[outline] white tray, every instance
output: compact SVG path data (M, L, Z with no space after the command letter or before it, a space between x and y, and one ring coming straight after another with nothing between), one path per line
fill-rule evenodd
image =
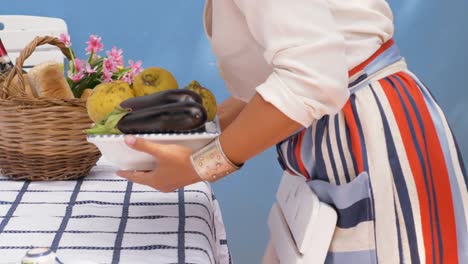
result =
M134 150L127 146L124 140L125 135L91 135L87 137L88 142L95 144L102 154L104 159L123 170L153 170L156 166L156 160L149 154ZM204 146L220 134L220 129L217 122L207 122L205 126L207 132L175 134L139 134L134 136L143 138L150 141L162 144L172 144L183 145L189 147L195 151Z

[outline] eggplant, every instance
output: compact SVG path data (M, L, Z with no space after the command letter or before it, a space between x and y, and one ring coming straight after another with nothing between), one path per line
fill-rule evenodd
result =
M143 96L139 96L132 98L130 98L120 103L120 107L124 109L128 109L131 111L136 111L151 107L181 102L193 102L197 103L202 104L203 101L200 95L195 92L189 90L181 89L172 89L151 94Z
M181 102L149 107L136 111L131 112L122 117L117 124L117 129L126 134L141 134L158 133L181 132L185 132L200 131L204 126L207 119L207 114L202 104L188 101L190 102Z

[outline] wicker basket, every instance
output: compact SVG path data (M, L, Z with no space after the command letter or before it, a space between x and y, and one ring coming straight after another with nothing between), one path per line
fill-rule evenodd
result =
M64 55L70 58L70 52L59 39L51 37L37 37L22 51L16 62L16 66L0 86L0 169L1 173L15 180L67 180L76 179L87 175L101 155L96 147L86 141L86 135L83 131L91 126L92 122L88 117L84 101L80 99L65 100L41 98L29 98L25 96L25 87L22 72L22 66L24 62L34 51L37 46L50 44L61 49ZM17 75L18 85L12 85L12 80Z

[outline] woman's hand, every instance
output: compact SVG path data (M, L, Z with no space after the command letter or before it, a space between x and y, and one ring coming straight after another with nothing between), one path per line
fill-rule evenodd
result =
M217 116L218 114L221 130L222 131L224 131L233 121L236 118L246 105L246 103L240 100L233 97L229 97L229 98L222 102L218 107L218 111Z
M146 172L140 171L118 171L116 174L130 181L149 186L163 192L171 192L180 188L200 181L199 177L193 168L190 159L192 152L190 148L184 146L159 144L132 136L127 136L125 139L126 144L135 150L145 152L153 156L157 164L156 170Z

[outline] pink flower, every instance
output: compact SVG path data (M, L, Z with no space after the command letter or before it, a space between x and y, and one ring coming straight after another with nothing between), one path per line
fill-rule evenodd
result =
M102 40L101 37L99 37L95 35L91 35L89 39L90 40L85 43L88 45L86 49L87 54L89 54L94 53L94 54L98 53L103 50L104 46L101 41Z
M112 58L105 58L103 61L103 71L114 72L117 70L117 66L115 62Z
M115 63L117 67L119 67L123 66L123 51L122 49L118 49L115 47L114 47L110 50L112 51L107 51L106 53L109 59L112 59Z
M77 82L81 80L85 75L86 74L82 71L80 71L75 74L74 74L70 72L69 73L68 77L74 82Z
M74 58L74 63L73 68L74 66L74 70L69 72L68 75L68 76L72 81L76 82L80 80L85 77L85 63L84 61L77 58L75 60Z
M128 62L130 66L131 70L130 72L134 74L135 75L139 74L142 70L142 61L140 60L136 62L132 61L134 60L129 60L129 62Z
M86 73L90 74L98 72L97 71L97 66L93 68L91 68L91 66L88 62L85 67L85 69Z
M108 72L105 68L103 71L103 75L102 78L103 82L109 82L113 81L112 76L113 76L113 72L109 71Z
M81 60L77 58L73 58L69 65L71 70L68 74L69 79L74 82L72 88L79 84L81 82L110 82L117 78L132 84L134 77L142 71L142 62L130 60L128 62L129 66L125 68L123 54L123 50L115 47L105 52L107 56L100 56L99 53L105 48L102 42L102 38L96 35L90 35L89 39L87 42L86 53L92 55L86 60ZM69 34L60 34L60 39L68 48L72 45Z
M70 35L66 33L61 33L59 37L60 40L64 43L67 48L68 46L68 48L72 46L72 44L70 40Z
M75 72L80 72L84 71L84 67L85 63L84 61L77 58L75 59L74 60L74 64Z
M132 84L133 82L133 80L136 74L135 74L131 71L129 72L128 72L122 76L121 80L127 82L128 84Z
M123 81L129 83L127 84L132 84L133 80L133 76L129 76L131 75L128 73L124 75L121 79Z
M124 81L130 84L132 83L135 76L135 75L139 74L142 70L141 65L142 67L142 61L133 62L135 61L129 59L130 71L125 74L122 78L122 81Z

